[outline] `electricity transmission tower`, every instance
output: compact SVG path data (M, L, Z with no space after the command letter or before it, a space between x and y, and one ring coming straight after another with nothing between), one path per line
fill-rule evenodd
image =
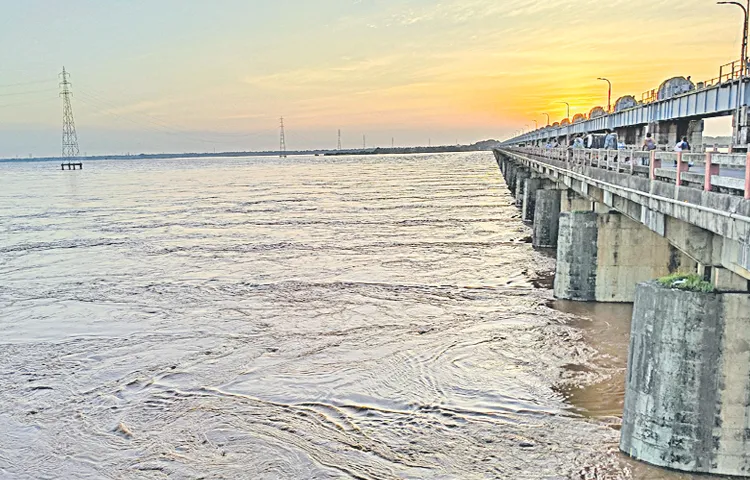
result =
M285 134L283 117L281 117L280 122L280 142L279 157L281 158L285 158L287 157L286 153L286 149Z
M363 135L363 150L366 149L366 135Z
M337 150L341 150L342 149L341 140L341 131L339 128L338 133L338 141Z
M79 153L79 148L73 114L70 100L71 92L69 88L71 84L68 80L68 74L63 66L63 70L60 75L62 79L60 86L62 87L61 96L63 99L63 119L62 142L62 158L68 158L78 157Z

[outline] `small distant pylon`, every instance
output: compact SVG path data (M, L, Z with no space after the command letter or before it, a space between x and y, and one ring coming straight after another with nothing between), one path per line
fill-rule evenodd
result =
M338 133L338 139L337 150L339 150L339 152L342 148L341 139L341 131L339 128Z
M279 157L282 158L287 158L286 149L284 122L283 117L281 117L280 120L280 142Z
M363 135L363 150L366 149L366 135Z
M70 90L71 83L68 80L68 75L64 66L61 75L62 80L60 84L62 90L60 95L63 99L63 119L62 142L62 158L73 158L79 156L79 147L70 98L72 94Z

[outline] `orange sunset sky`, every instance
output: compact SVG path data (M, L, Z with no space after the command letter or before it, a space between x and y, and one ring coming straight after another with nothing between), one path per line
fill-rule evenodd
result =
M624 94L640 95L670 76L690 74L695 82L717 76L719 66L738 58L741 40L741 9L703 1L546 1L446 0L442 1L348 0L213 1L181 0L119 2L30 0L5 5L0 30L5 49L0 52L3 67L0 82L0 156L53 155L59 153L61 113L57 75L63 65L72 73L73 103L82 153L101 153L277 149L279 116L286 117L289 149L335 148L337 129L341 129L345 148L361 147L363 134L370 146L409 145L469 143L488 138L502 138L527 125L546 122L545 111L556 121L565 116L563 101L571 102L571 113L586 113L596 105L606 106L606 84L595 79L603 75L614 83L613 100ZM708 121L706 134L729 134L727 120Z

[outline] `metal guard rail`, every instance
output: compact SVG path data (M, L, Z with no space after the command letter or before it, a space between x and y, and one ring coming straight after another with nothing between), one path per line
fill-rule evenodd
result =
M703 191L711 191L718 186L713 177L719 177L721 166L733 168L744 168L744 183L743 198L750 201L750 152L742 155L722 154L715 152L707 152L703 154L695 154L679 152L643 151L633 149L620 150L578 149L531 147L508 147L507 150L523 154L528 154L538 157L564 162L570 166L585 166L605 169L630 174L645 173L645 169L640 167L648 167L648 175L651 180L656 180L661 177L657 171L661 169L663 162L672 162L676 163L675 176L676 186L683 186L686 182L683 176L688 173L691 165L704 165ZM743 164L739 162L739 158L744 160Z

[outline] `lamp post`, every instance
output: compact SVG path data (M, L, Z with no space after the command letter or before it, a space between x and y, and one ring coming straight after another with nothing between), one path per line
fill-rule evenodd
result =
M606 78L604 78L601 77L596 80L605 81L608 83L608 103L607 114L611 113L611 103L612 85L611 81Z
M535 130L539 129L538 128L538 121L534 119L533 121L535 124Z
M547 118L547 126L551 125L550 124L550 115L547 113L543 113Z
M744 89L744 78L746 74L747 68L748 31L750 7L750 0L746 0L748 4L744 5L736 1L720 1L716 3L719 5L735 5L742 9L744 15L743 34L743 40L741 48L741 55L740 78L738 85L738 91L736 108L735 129L735 142L740 142L741 122L740 123L741 103L744 99L740 98Z
M558 102L556 103L566 104L567 108L567 116L566 118L570 119L570 104L568 102L564 102L564 101L562 102Z
M743 10L744 16L743 43L742 41L741 60L742 63L740 73L743 77L747 72L747 64L746 66L747 59L748 37L748 17L750 10L750 0L747 0L747 5L744 5L736 1L720 1L716 3L719 5L733 5L737 6Z

